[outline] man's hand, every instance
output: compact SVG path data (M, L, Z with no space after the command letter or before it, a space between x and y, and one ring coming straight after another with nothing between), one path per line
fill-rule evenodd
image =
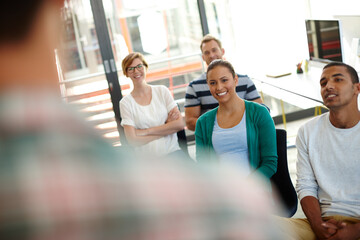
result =
M300 203L305 214L310 224L313 231L318 239L327 239L334 235L338 229L339 224L336 220L332 219L327 221L324 221L321 216L320 204L319 203L318 199L312 196L307 196L301 199Z
M336 233L338 229L337 223L335 223L330 220L329 221L321 223L319 226L319 224L314 226L314 225L311 226L314 232L318 239L328 239Z
M347 224L343 222L338 222L337 224L337 228L338 228L335 234L334 234L327 240L358 240L360 237L360 231L359 229L360 225L359 223L355 224Z

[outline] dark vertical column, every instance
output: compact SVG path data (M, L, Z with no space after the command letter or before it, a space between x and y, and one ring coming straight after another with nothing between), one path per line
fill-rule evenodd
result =
M122 98L121 90L118 78L116 66L113 53L112 51L111 42L109 34L103 5L102 0L90 0L91 5L93 14L96 32L98 39L101 54L106 77L108 82L109 90L110 94L116 121L120 136L120 141L122 145L126 144L126 140L124 135L124 131L120 124L121 120L120 113L119 102Z
M209 34L209 30L207 20L205 8L204 0L197 0L199 13L200 17L201 24L203 35Z

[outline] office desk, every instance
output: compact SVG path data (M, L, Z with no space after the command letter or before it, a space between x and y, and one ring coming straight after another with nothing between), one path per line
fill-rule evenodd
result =
M275 122L284 124L286 130L286 122L295 120L320 114L322 113L321 108L323 103L320 91L320 78L322 71L322 67L312 67L310 71L300 74L296 74L296 69L289 75L276 78L268 77L264 74L252 74L252 79L260 93L266 94L280 100L280 110L277 103L274 104L275 108L272 109L271 114ZM286 110L285 103L298 107L296 108L292 107Z
M289 75L277 78L268 77L264 74L254 74L251 76L259 91L262 91L267 94L283 100L301 108L305 109L319 106L323 106L323 103L320 91L320 79L322 72L322 67L316 66L311 66L307 73L298 74L294 71ZM358 97L358 107L360 111L360 94Z
M291 73L291 75L275 78L271 77L267 77L265 74L253 75L252 78L257 87L259 86L261 91L268 94L305 109L309 107L319 106L323 104L322 98L320 92L320 85L319 83L322 70L321 68L312 67L310 71L306 73L298 74L295 71Z

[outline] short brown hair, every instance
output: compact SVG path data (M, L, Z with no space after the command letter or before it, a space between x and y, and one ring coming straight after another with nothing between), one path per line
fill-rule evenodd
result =
M222 48L222 44L220 40L209 34L205 35L202 39L200 46L201 53L202 51L202 45L205 43L209 42L213 40L216 41L219 46L220 50Z
M143 65L147 68L146 69L148 68L148 64L145 59L143 55L141 53L137 52L134 52L129 54L123 59L122 64L122 70L124 75L127 76L127 70L128 68L135 59L138 58L142 61Z

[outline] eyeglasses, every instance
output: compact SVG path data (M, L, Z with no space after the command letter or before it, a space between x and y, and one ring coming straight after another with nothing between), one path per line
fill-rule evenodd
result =
M139 64L139 65L132 67L128 67L127 70L129 72L134 72L136 68L138 71L139 69L139 71L143 69L144 65L143 64Z

